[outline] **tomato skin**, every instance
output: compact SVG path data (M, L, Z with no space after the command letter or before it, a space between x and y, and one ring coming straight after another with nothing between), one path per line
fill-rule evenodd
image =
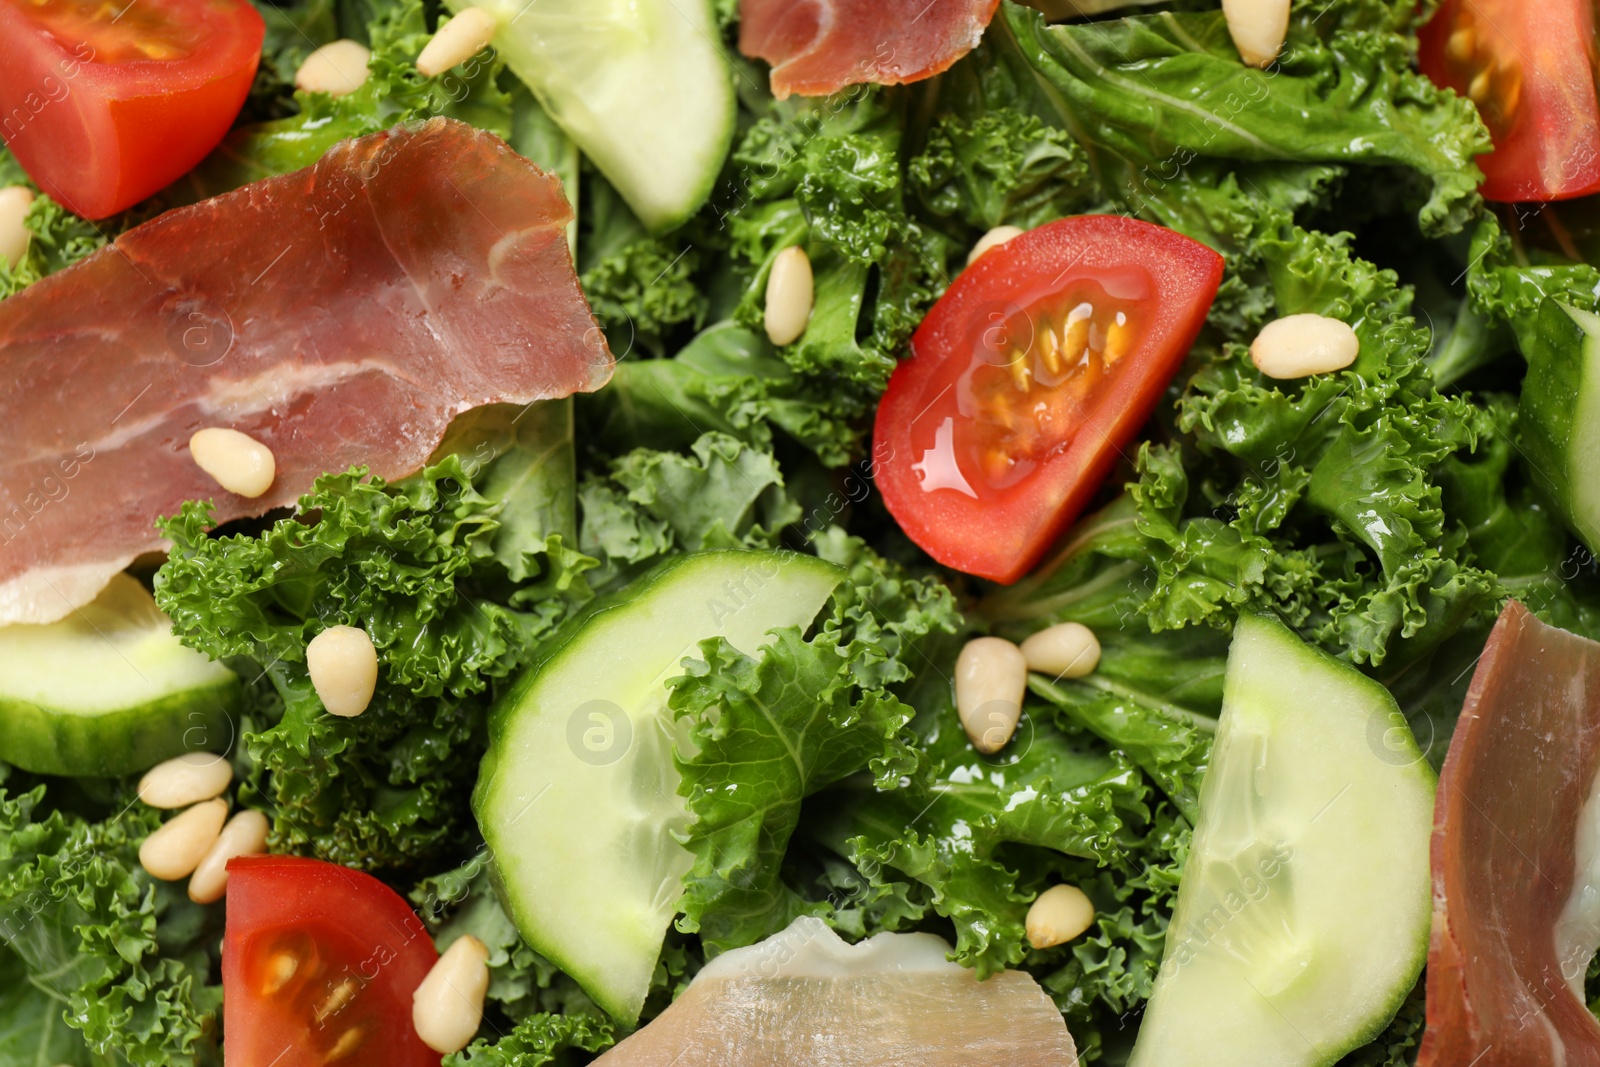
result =
M350 1064L381 1064L385 1067L439 1067L441 1056L421 1042L412 1024L412 996L439 956L422 922L400 896L372 876L340 865L299 857L259 855L230 859L223 961L225 1062L232 1064L272 1064L276 1067L322 1067L342 1038L352 1045L334 1057ZM284 956L299 962L293 968L273 969ZM331 1003L339 1006L318 1021L317 1008ZM341 986L357 990L346 1000L338 997Z
M31 12L32 0L0 0L0 119L0 135L43 192L82 216L97 220L133 205L185 174L220 142L236 118L254 79L265 31L264 21L247 0L135 0L188 29L200 42L189 54L169 59L109 59L104 42L62 39Z
M1222 277L1223 261L1213 250L1163 227L1119 216L1079 216L1043 225L986 253L962 273L929 312L911 340L912 356L897 367L877 411L873 461L876 480L888 508L907 535L940 563L970 574L1009 584L1027 573L1087 504L1128 443L1149 416L1200 330ZM973 496L970 487L982 477L967 463L961 469L970 491L925 490L915 465L926 462L943 432L962 433L956 419L972 422L960 409L960 376L974 361L998 307L1025 307L1076 285L1098 280L1129 293L1142 284L1146 296L1127 305L1143 319L1136 343L1084 400L1076 430L1017 484Z
M1446 0L1419 33L1419 67L1435 83L1471 99L1476 75L1488 71L1476 101L1494 138L1494 150L1476 160L1486 177L1481 190L1486 199L1504 202L1561 200L1600 191L1600 110L1595 83L1595 17L1591 0Z

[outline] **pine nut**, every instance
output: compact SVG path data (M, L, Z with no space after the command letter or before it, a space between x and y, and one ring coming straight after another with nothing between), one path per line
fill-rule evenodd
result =
M224 490L248 498L260 497L269 489L275 477L275 459L270 449L242 432L227 428L211 427L196 432L189 441L189 449L194 462Z
M1252 344L1250 352L1253 363L1262 374L1275 379L1291 379L1341 370L1353 364L1359 354L1359 340L1353 329L1342 321L1314 314L1296 314L1275 320L1263 329Z
M1051 626L1030 636L1020 646L1029 670L1051 675L1057 678L1080 678L1092 673L1098 664L1101 654L1100 644L1091 630L1079 623L1068 622Z
M139 862L151 876L166 881L173 881L186 877L194 871L217 839L228 813L228 804L220 798L196 804L168 821L144 840L139 849Z
M499 27L493 15L480 7L468 7L442 24L419 55L416 64L420 73L429 78L440 75L477 54L490 44Z
M140 800L152 807L166 809L181 808L219 796L233 780L233 769L226 757L206 752L190 752L165 761L153 767L141 778L138 788Z
M226 865L231 858L265 853L269 827L268 819L259 811L246 809L235 814L226 824L191 876L188 889L189 897L197 903L210 903L224 897L228 876Z
M484 943L470 934L454 941L436 963L413 994L413 1021L416 1032L423 1042L436 1051L447 1054L459 1051L471 1041L480 1027L484 1001L490 977L487 965L488 951Z
M307 665L314 689L328 711L336 716L351 717L361 714L370 704L375 688L378 668L375 648L366 632L356 627L337 625L318 633L307 646Z
M14 185L0 188L0 259L4 259L7 265L14 268L26 253L32 232L26 227L25 218L35 197L32 191L24 186Z
M1467 25L1454 30L1447 39L1446 52L1453 59L1459 62L1467 62L1473 58L1477 50L1477 35L1473 26Z
M1087 931L1093 924L1096 912L1093 904L1084 892L1076 886L1061 884L1048 889L1037 897L1026 915L1025 928L1029 942L1036 949L1044 949L1070 941Z
M1290 12L1290 0L1223 0L1222 5L1230 35L1244 62L1248 65L1260 68L1269 67L1279 55L1286 39Z
M309 54L296 71L294 83L298 90L315 93L325 93L334 97L346 96L358 90L367 80L371 51L358 42L346 38L325 44Z
M772 265L766 285L764 319L765 329L770 341L779 346L791 344L804 333L812 311L814 297L812 268L807 254L801 246L790 246L779 252Z
M997 752L1009 741L1018 723L1027 679L1027 662L1017 646L1001 638L981 637L968 642L958 657L955 678L956 704L961 722L974 747L986 754Z
M974 245L966 259L969 266L989 250L1011 240L1025 232L1021 228L1010 225L1002 225L993 228L986 232Z

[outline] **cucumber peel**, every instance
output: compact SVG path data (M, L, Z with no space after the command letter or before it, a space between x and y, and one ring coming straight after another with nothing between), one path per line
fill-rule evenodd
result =
M809 625L844 577L844 571L813 556L728 550L675 556L565 625L491 711L489 741L472 804L493 860L492 869L508 914L528 943L576 979L595 1002L627 1025L637 1022L693 856L679 842L689 823L674 754L686 743L667 706L669 680L683 673L682 660L700 657L699 642L721 636L747 655L756 655L771 629Z
M223 751L232 741L231 717L240 699L241 683L232 670L181 644L148 592L134 578L119 574L95 600L59 622L42 625L14 625L0 628L0 759L35 773L83 776L131 774L186 751Z
M1569 526L1593 551L1600 551L1600 316L1547 299L1539 308L1537 341L1528 354L1528 372L1524 381L1519 408L1522 448L1534 476Z
M1415 984L1427 957L1432 908L1429 857L1435 778L1389 691L1350 666L1308 646L1278 621L1245 615L1237 625L1228 663L1222 714L1200 798L1200 814L1167 937L1163 960L1129 1067L1221 1067L1245 1063L1292 1067L1325 1067L1373 1039L1387 1025Z

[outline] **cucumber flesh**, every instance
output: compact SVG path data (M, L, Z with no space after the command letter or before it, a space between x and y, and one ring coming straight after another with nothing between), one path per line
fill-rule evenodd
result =
M686 220L708 199L731 144L735 120L734 72L718 46L721 36L708 0L445 0L453 12L477 5L494 15L500 27L493 43L510 68L532 91L550 115L605 175L649 229L660 233Z
M1435 779L1391 695L1378 683L1304 643L1277 621L1245 616L1235 630L1212 761L1201 788L1200 815L1167 937L1165 954L1129 1067L1231 1067L1241 1064L1305 1067L1331 1064L1380 1033L1414 986L1427 957L1431 912L1429 852Z
M36 773L97 776L134 773L185 751L224 751L232 741L231 716L242 691L238 677L229 669L180 644L151 596L135 579L120 573L94 601L57 623L0 627L0 759Z
M1519 427L1531 471L1573 530L1592 551L1600 552L1600 316L1547 299L1540 308L1536 343L1528 353L1528 366L1519 407Z
M490 718L490 741L472 800L507 910L527 942L575 978L596 1003L629 1026L637 1021L692 858L676 839L688 826L673 753L682 742L667 706L668 682L683 673L682 660L699 657L698 642L720 636L747 654L756 655L770 629L809 625L843 577L842 570L813 557L765 552L715 551L674 557L563 628L547 651L496 704Z

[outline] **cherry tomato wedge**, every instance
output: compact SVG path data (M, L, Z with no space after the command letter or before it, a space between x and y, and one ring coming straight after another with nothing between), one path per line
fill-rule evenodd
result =
M1420 33L1419 64L1437 85L1449 87L1474 101L1493 137L1494 151L1477 159L1486 177L1481 192L1492 201L1561 200L1600 190L1600 111L1595 88L1595 17L1593 0L1446 0Z
M403 1067L438 1067L442 1057L422 1043L412 1024L412 995L439 957L427 931L403 899L372 876L320 860L280 856L248 856L229 861L226 929L223 958L225 1060L228 1064L318 1067L335 1062Z
M255 76L265 31L263 19L247 0L0 0L0 136L44 192L85 218L100 218L131 206L185 174L221 140L237 116Z
M1224 262L1215 252L1166 228L1115 216L1080 216L1043 225L983 254L931 309L911 340L912 357L898 367L876 412L875 475L887 506L904 531L935 559L958 570L1009 584L1027 572L1082 509L1152 410L1195 339L1220 283Z

